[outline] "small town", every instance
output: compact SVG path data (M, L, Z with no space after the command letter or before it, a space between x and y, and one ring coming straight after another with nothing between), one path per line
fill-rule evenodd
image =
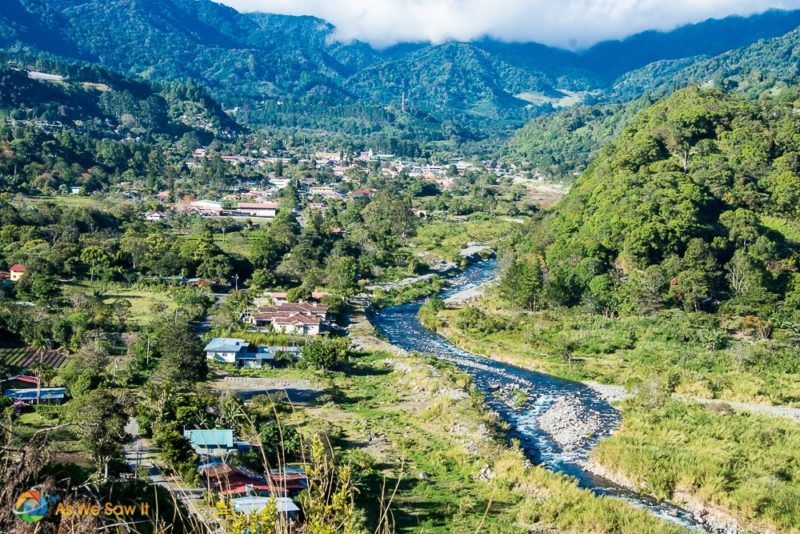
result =
M4 0L0 9L0 481L0 534L387 534L395 533L800 534L800 0L645 1L543 0L444 2L440 0Z

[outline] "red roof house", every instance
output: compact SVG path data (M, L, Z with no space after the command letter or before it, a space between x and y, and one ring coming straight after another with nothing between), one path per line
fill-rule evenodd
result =
M13 264L9 269L10 280L13 282L17 282L23 277L26 272L26 268L20 264Z

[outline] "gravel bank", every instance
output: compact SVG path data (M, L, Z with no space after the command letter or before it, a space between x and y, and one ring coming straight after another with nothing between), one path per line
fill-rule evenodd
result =
M562 397L555 401L542 415L538 421L539 428L551 436L563 450L570 451L582 446L589 440L604 430L604 424L600 414L582 404L579 400L569 397Z

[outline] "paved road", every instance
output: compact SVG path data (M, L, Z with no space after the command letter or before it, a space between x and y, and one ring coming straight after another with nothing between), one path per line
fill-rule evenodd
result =
M189 512L202 523L208 526L212 532L225 533L213 514L199 508L197 504L203 497L203 487L189 488L177 477L170 475L165 475L157 462L157 448L146 438L142 435L135 418L130 417L124 430L134 437L132 441L125 446L125 458L132 470L142 469L146 470L148 480L153 484L161 486L168 490L175 498L181 501Z
M206 333L210 331L212 327L211 316L210 312L199 321L195 324L194 331L198 336ZM216 302L215 304L219 304L223 302L228 298L228 294L222 293L214 293L213 296Z

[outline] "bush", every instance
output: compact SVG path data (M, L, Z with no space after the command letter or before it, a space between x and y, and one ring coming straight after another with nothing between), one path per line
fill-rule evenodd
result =
M490 334L503 331L508 329L507 323L502 320L488 315L478 308L472 307L468 307L461 310L458 315L456 326L462 330L473 331L485 334Z
M306 366L321 369L329 370L337 368L348 361L350 356L350 348L349 343L346 339L340 338L331 340L321 339L316 339L307 344L302 351L302 363Z
M424 327L434 332L443 325L442 321L438 320L437 313L444 309L444 302L438 297L430 297L421 307L418 313L419 320Z

